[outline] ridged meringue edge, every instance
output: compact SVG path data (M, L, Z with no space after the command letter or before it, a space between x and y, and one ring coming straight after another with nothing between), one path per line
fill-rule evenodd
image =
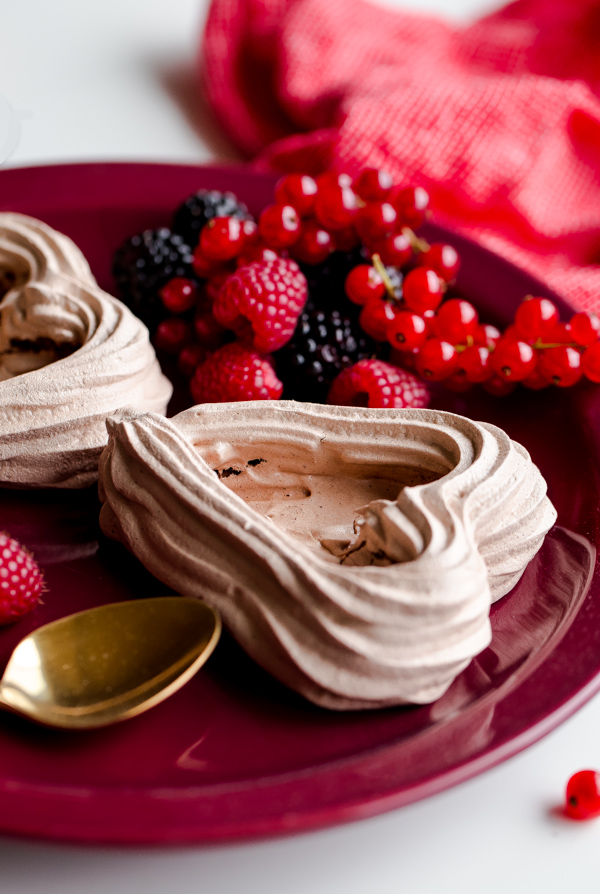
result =
M97 479L97 461L106 441L105 417L123 405L134 403L141 409L164 414L173 388L161 371L146 328L122 303L99 288L80 249L67 237L36 219L15 213L0 213L0 276L11 285L0 303L0 486L85 488Z

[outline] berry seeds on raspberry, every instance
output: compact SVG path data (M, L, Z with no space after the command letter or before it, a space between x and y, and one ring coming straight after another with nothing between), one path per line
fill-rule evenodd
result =
M256 351L248 349L237 343L225 345L211 355L197 367L190 384L192 396L196 403L279 399L283 391L283 385L268 360Z
M365 359L342 371L333 382L328 397L328 403L345 406L366 406L372 408L400 409L407 407L423 408L427 406L431 395L425 383L412 373L377 359Z
M41 594L44 588L44 580L37 564L27 549L6 533L0 531L0 625L12 624L33 609L40 601Z
M273 262L254 263L238 269L224 284L215 299L213 307L213 315L220 324L234 331L239 338L249 343L259 352L266 353L280 349L292 336L299 316L306 302L307 294L307 282L295 261L279 258Z

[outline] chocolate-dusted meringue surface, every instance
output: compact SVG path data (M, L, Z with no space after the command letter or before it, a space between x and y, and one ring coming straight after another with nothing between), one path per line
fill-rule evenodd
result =
M512 589L556 518L543 478L525 450L496 426L433 410L377 410L323 406L283 401L200 405L169 420L128 407L108 419L109 443L100 460L101 527L107 535L123 542L153 574L181 594L199 596L217 608L240 645L265 669L313 702L337 710L435 701L490 639L489 605Z
M160 369L145 326L122 303L99 288L82 253L71 240L39 221L20 214L0 213L0 346L0 485L22 487L84 487L96 481L98 457L106 442L105 416L124 405L133 403L142 410L164 413L173 388Z

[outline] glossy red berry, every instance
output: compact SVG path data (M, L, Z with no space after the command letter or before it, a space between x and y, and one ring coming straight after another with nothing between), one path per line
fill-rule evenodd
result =
M206 359L208 355L207 348L199 344L195 343L183 347L179 354L177 363L179 371L187 378L191 378L194 373L196 368Z
M301 234L301 224L299 215L295 208L290 205L276 205L266 207L260 215L258 227L259 233L264 242L272 249L283 249L289 247L295 243Z
M493 349L500 339L502 334L498 328L490 324L479 324L476 328L473 334L473 338L474 344L484 346L491 350Z
M576 773L569 779L566 789L565 812L570 818L581 820L589 819L600 815L600 773L592 770L583 770Z
M411 351L415 348L421 347L425 342L428 336L428 327L426 321L422 316L409 311L399 311L389 323L387 328L386 335L387 339L393 347L401 351Z
M202 256L210 261L226 261L234 259L242 249L246 236L240 220L234 217L214 217L201 229L199 244L199 249Z
M221 344L226 328L216 321L211 311L204 311L197 314L194 320L194 328L196 336L200 344L207 348L216 348Z
M457 363L457 356L454 346L445 340L434 337L427 340L416 357L415 365L418 372L425 379L431 381L440 381L447 378L455 372Z
M360 264L353 268L347 276L345 282L345 292L350 301L359 305L363 305L371 299L381 299L385 294L386 290L384 282L381 275L372 265L364 264Z
M186 278L180 277L176 277L169 281L160 291L160 296L164 306L169 311L174 314L183 313L195 306L199 299L200 295L197 285L192 281Z
M399 220L402 224L414 228L421 226L425 219L429 202L429 196L425 189L421 187L393 187L387 195L387 201L394 205L398 214Z
M417 257L417 265L432 268L445 282L450 282L454 280L460 268L460 259L458 253L454 247L450 245L442 243L433 243L428 250L420 253Z
M537 366L532 373L519 383L530 390L538 391L548 387L550 387L550 382L542 373Z
M540 372L549 382L560 387L569 387L577 383L583 374L581 366L581 354L577 349L567 345L559 346L541 350L538 364Z
M359 238L354 227L350 225L350 226L335 230L332 234L335 250L346 252L353 250L360 242Z
M487 347L479 345L473 345L468 347L457 356L457 372L461 372L469 383L480 383L485 381L493 375L493 371L490 358L490 352Z
M526 342L512 339L506 340L502 338L492 353L492 366L495 372L499 377L511 382L518 382L529 376L536 369L537 359L534 349Z
M570 322L564 322L558 321L548 333L543 336L542 343L551 344L573 344L574 340Z
M490 394L496 397L503 397L512 393L517 386L517 382L512 382L498 375L494 374L482 384L483 389Z
M570 319L570 327L573 341L582 347L586 347L598 340L600 333L600 319L594 312L578 312Z
M559 319L559 313L553 302L546 298L540 298L530 297L523 301L516 310L514 321L515 328L521 340L534 342L538 339L544 339L547 334L551 332Z
M378 202L369 202L357 212L354 224L360 238L369 245L390 235L394 228L397 218L397 212L389 202L380 201Z
M333 238L329 232L321 226L315 220L311 219L303 223L300 237L294 245L292 249L292 253L295 259L303 263L314 265L321 263L330 255L334 248Z
M313 211L318 188L317 183L313 178L304 174L294 173L282 177L277 183L275 189L275 200L280 205L292 205L301 217L309 216Z
M406 275L403 285L403 296L408 307L416 313L422 313L427 310L435 310L442 300L444 293L444 284L436 272L428 268L419 267L412 270Z
M389 191L393 184L391 176L384 170L372 168L364 168L353 183L353 188L356 194L366 201L375 201L384 199Z
M384 265L402 268L410 261L413 255L413 249L407 236L403 232L390 235L382 240L374 242L371 247L373 253L379 255Z
M238 268L256 262L267 262L276 260L280 255L276 249L269 247L262 239L258 238L249 240L244 246L240 254L235 261Z
M436 329L438 336L456 345L466 344L468 338L473 336L478 325L478 313L471 303L463 299L454 298L442 303L437 312Z
M185 320L180 317L170 317L161 321L158 325L154 335L154 342L157 350L170 354L177 355L186 344L192 340L193 336L193 331L191 325Z
M584 375L590 380L596 383L600 383L600 342L595 342L586 348L582 356L582 370Z
M353 223L358 208L356 195L349 186L341 186L337 183L331 183L326 180L323 184L319 179L319 189L315 204L315 216L320 224L328 230L337 230L344 229Z
M377 341L383 342L387 340L387 335L388 327L393 321L396 315L396 311L391 302L381 298L371 298L363 307L359 316L359 324L363 330L365 332Z

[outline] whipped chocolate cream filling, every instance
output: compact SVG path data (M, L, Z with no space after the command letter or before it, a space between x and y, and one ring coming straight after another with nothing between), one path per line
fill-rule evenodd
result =
M556 518L543 478L523 447L492 425L433 410L379 410L320 406L286 401L200 405L169 420L128 407L108 419L109 443L100 460L101 527L107 535L124 543L152 573L179 593L203 598L220 611L228 628L248 653L279 680L321 706L340 710L435 701L490 639L489 605L513 588Z
M70 239L37 220L18 214L0 213L0 428L0 485L23 487L84 487L96 481L98 457L106 442L105 416L124 405L134 403L141 409L164 414L172 390L169 382L162 374L145 326L119 301L99 288L83 255Z

